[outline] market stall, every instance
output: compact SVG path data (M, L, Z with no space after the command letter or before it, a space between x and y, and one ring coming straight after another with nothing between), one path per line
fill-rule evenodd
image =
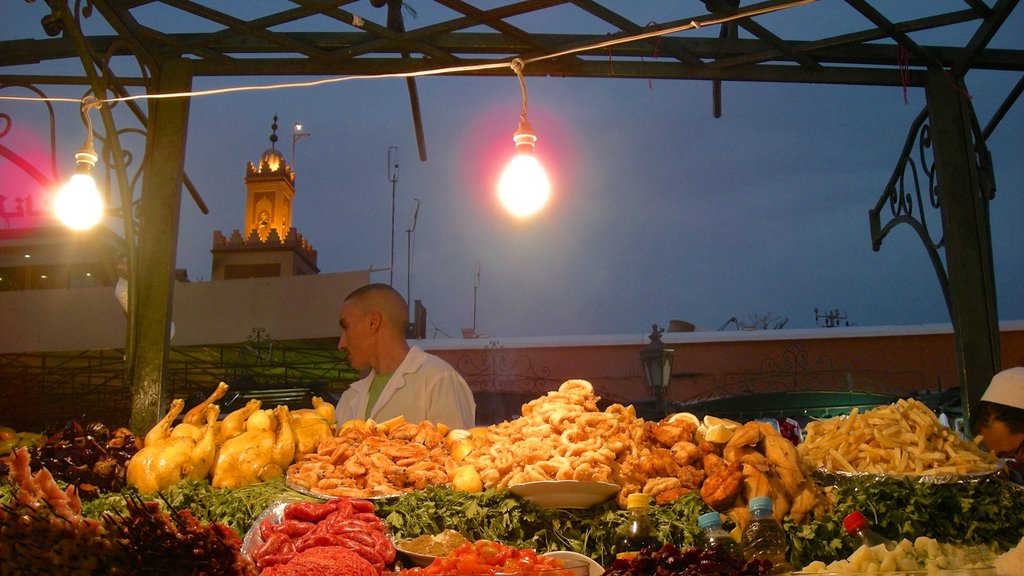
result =
M6 457L6 481L0 484L0 557L4 574L67 573L102 574L142 573L283 574L287 565L370 565L375 574L414 570L416 558L395 550L394 544L453 531L470 542L489 541L503 550L578 553L613 574L645 573L615 560L621 535L630 522L626 505L630 493L649 496L652 537L672 547L657 560L681 565L702 542L698 516L715 510L735 536L749 523L749 504L758 497L769 496L786 535L788 564L802 570L907 572L912 560L916 570L960 569L993 575L997 559L1018 551L1024 532L1024 490L1005 479L999 460L944 427L929 408L913 399L809 423L797 446L767 422L744 422L678 412L659 421L645 421L628 406L612 405L600 411L594 390L585 380L572 380L522 406L521 416L487 427L456 431L433 423L353 421L335 429L330 404L319 402L305 410L249 405L218 418L222 389L184 414L180 401L145 438L94 426L70 426ZM903 546L897 560L871 562L844 531L843 517L860 510L878 532ZM740 564L731 573L766 571L766 566ZM517 557L535 571L556 566Z

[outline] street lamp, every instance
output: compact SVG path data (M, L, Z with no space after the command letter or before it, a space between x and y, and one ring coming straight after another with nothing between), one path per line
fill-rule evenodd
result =
M296 143L303 138L311 136L309 132L302 132L303 127L301 123L294 123L293 126L291 157L290 161L293 172L295 168L295 153Z
M661 338L664 329L658 327L657 324L653 324L651 334L649 335L650 343L640 351L641 360L647 385L651 390L657 401L658 409L662 416L667 415L666 400L670 383L674 350L666 347Z

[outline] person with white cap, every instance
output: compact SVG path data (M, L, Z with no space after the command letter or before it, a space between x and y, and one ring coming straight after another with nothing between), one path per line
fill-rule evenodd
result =
M1024 464L1024 367L1015 367L1001 371L994 376L982 397L978 409L974 415L972 429L982 437L980 444L1001 458L1006 458L1015 462L1007 461L1008 467L1019 470Z

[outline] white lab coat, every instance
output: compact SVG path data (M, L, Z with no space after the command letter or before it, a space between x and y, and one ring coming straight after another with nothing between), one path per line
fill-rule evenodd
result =
M475 425L475 403L472 393L464 379L447 362L436 356L427 353L417 346L412 348L384 387L369 417L378 423L401 415L408 421L416 423L425 420L435 424L442 423L451 428L469 429ZM339 425L348 420L365 418L368 391L376 372L371 370L370 374L353 384L342 395L336 408L336 419Z

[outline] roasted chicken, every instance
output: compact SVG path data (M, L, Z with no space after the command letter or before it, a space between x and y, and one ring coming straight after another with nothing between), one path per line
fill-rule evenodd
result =
M146 445L129 460L126 478L128 484L137 488L143 493L151 493L171 487L184 479L203 479L208 475L216 454L215 428L220 408L214 404L208 405L205 410L206 421L199 438L194 438L186 428L180 433L171 430L170 425L183 408L183 401L177 398L172 403L167 415L146 435Z
M282 475L294 458L295 450L295 439L287 406L279 405L273 411L267 410L256 411L246 420L245 431L238 435L225 441L218 451L213 468L211 485L215 488L236 488L271 479Z
M292 429L296 439L296 458L315 451L318 444L325 438L332 436L334 432L335 408L333 404L326 402L321 397L312 397L312 409L302 409L291 412L291 421Z

